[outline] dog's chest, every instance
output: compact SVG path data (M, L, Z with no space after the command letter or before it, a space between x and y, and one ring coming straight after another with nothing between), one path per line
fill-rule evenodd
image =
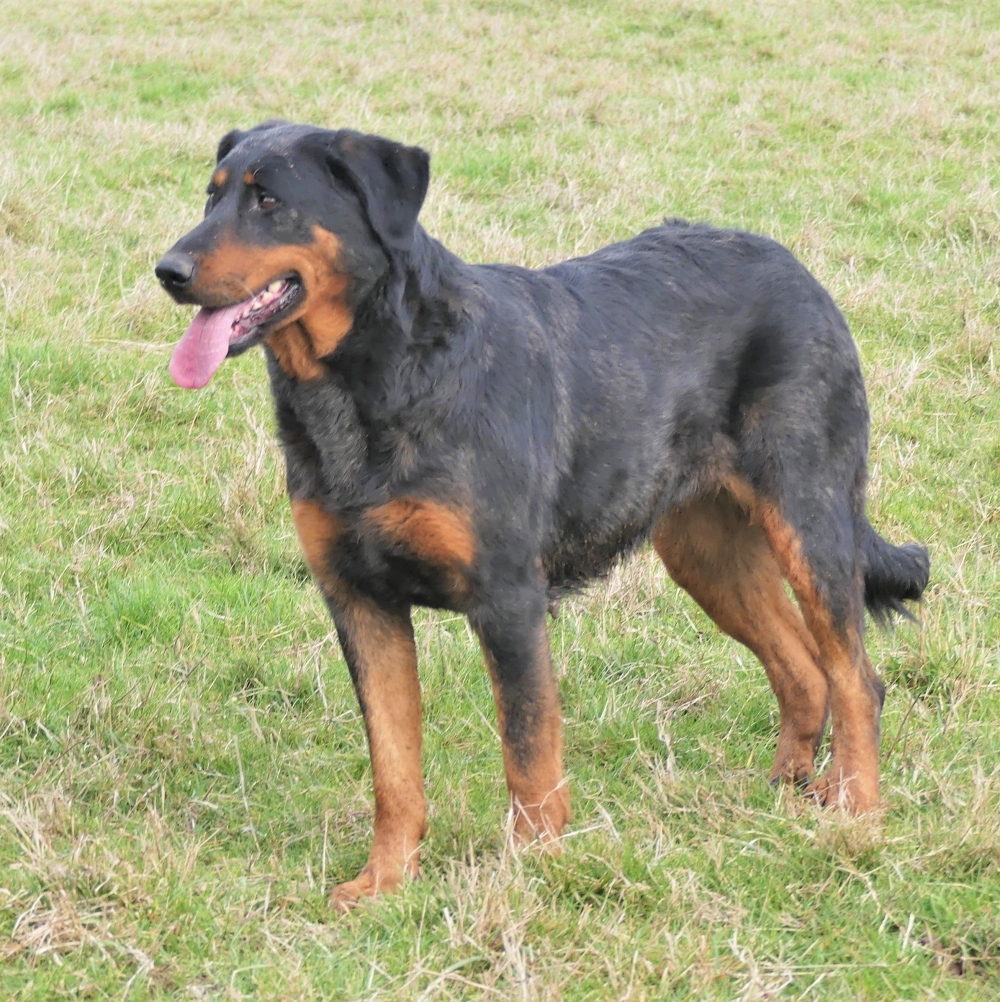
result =
M478 542L468 513L443 501L411 496L399 496L355 514L345 521L343 535L330 551L331 566L338 578L357 590L388 604L415 604L454 609L466 608L473 594Z
M279 428L285 449L288 485L300 541L315 576L347 584L349 592L366 594L384 603L464 608L474 592L474 571L479 547L469 506L455 500L462 494L437 476L421 475L419 459L409 437L401 430L387 430L377 435L360 420L352 401L335 387L303 386L290 398L278 399Z

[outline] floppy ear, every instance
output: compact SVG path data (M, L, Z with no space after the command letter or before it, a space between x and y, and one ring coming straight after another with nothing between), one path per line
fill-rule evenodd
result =
M407 146L376 136L341 130L332 136L327 149L327 163L334 176L343 175L361 197L373 230L386 248L405 251L411 246L419 213L427 191L429 180L429 154L419 147Z
M274 118L259 124L246 131L233 129L220 140L217 150L216 159L217 164L221 162L235 147L248 134L267 130L276 127L290 124L286 119Z
M238 129L233 129L224 136L220 141L217 148L216 159L216 164L220 163L232 150L236 146L246 133Z

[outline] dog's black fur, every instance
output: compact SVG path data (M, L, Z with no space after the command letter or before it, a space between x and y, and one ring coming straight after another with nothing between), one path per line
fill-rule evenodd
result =
M311 502L331 520L310 563L324 585L364 706L379 657L358 655L352 607L406 632L411 604L461 610L475 626L494 674L511 788L519 812L536 830L556 834L566 814L523 802L524 778L560 749L538 736L552 713L543 620L549 601L595 577L668 524L687 532L679 517L698 504L721 526L743 521L726 540L764 539L795 591L817 646L805 641L829 686L838 754L839 687L851 672L832 666L842 648L864 686L843 699L881 704L881 689L860 648L862 602L881 618L920 596L929 579L926 549L886 543L864 516L869 417L857 352L844 319L826 291L784 247L764 237L671 219L622 243L543 269L465 264L416 223L430 177L426 152L372 136L274 122L224 138L206 218L165 257L157 272L175 299L218 308L254 292L242 273L198 284L221 244L248 257L290 247L315 256L325 234L337 237L329 271L348 275L342 303L350 329L325 336L302 295L290 308L233 345L230 355L264 341L292 500ZM275 336L297 324L313 357L306 366L283 362ZM685 582L685 568L665 554L677 537L664 529L656 544L675 578ZM395 882L393 869L373 849L374 888ZM730 623L733 616L713 606L694 592L721 626L762 652ZM839 749L847 769L852 764L848 723ZM401 498L411 507L371 519ZM719 503L739 514L711 514Z

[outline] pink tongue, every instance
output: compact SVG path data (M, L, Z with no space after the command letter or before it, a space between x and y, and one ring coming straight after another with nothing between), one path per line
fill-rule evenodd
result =
M233 306L213 310L204 308L199 311L175 348L170 363L169 370L172 377L179 386L190 389L199 389L205 386L227 355L233 324L247 303L239 303Z

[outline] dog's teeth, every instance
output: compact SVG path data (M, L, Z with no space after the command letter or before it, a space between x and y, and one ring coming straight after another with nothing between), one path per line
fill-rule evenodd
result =
M267 288L267 292L275 293L280 290L282 283L279 279L269 284Z

